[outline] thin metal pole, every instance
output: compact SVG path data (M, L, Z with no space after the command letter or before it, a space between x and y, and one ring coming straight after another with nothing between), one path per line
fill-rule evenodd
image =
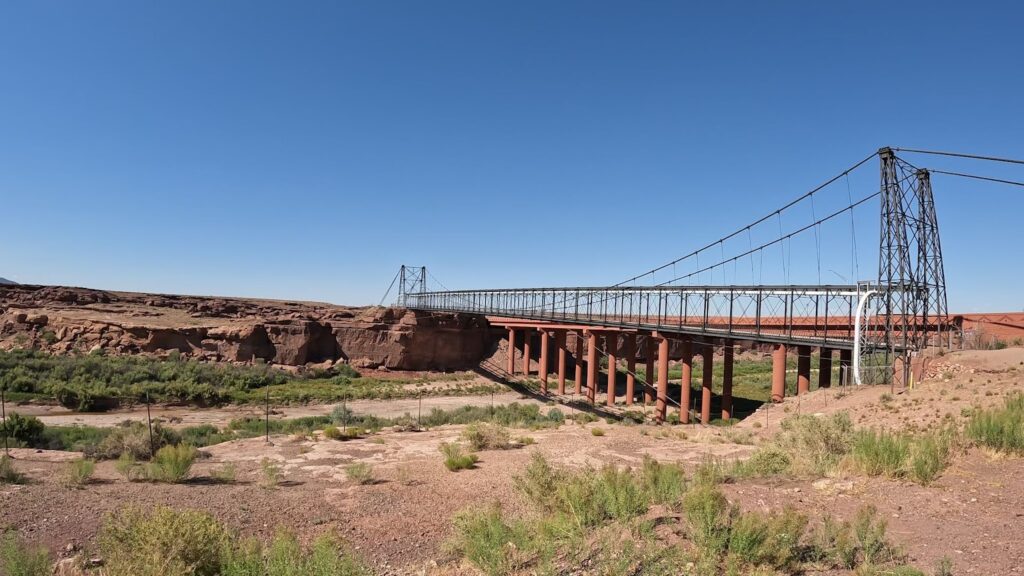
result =
M422 400L422 392L418 396L418 407L417 424L417 428L421 428Z
M150 457L152 458L155 454L155 445L153 435L152 423L149 392L147 390L146 395L147 421L150 449Z
M269 418L270 388L269 383L266 387L265 400L265 439L268 444L270 442L269 433Z
M0 416L2 416L3 423L2 430L3 428L4 446L5 456L9 457L9 443L7 429L5 402L5 387L0 387Z

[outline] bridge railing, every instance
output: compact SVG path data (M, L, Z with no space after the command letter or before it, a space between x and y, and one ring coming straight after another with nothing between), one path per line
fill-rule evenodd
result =
M862 289L855 285L763 285L759 286L698 286L578 287L465 290L410 293L403 295L405 307L427 311L475 313L494 317L653 330L683 334L846 348L852 346L854 335L854 316Z

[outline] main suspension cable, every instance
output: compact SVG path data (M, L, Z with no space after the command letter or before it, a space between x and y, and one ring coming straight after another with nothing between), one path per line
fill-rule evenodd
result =
M664 269L674 264L695 256L719 243L731 239L747 230L764 222L797 204L842 178L877 156L878 152L876 151L830 179L779 208L751 223L698 249L672 261L610 286L617 287L630 283Z

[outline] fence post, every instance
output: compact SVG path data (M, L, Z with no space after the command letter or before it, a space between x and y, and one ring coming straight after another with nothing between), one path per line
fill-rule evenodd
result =
M148 432L149 436L150 451L150 455L151 459L155 456L155 445L153 435L149 392L147 390L146 395L147 419Z
M9 458L9 442L8 437L6 416L5 399L5 386L0 388L0 417L2 417L3 425L2 424L5 456Z

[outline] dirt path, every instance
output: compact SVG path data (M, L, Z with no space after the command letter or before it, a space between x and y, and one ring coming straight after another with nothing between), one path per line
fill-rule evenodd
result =
M543 405L543 403L511 392L485 396L428 396L421 399L377 400L356 400L347 403L347 407L356 413L391 418L408 413L415 416L421 408L424 415L435 409L451 410L465 406L486 406L508 404L514 402ZM71 411L59 406L26 405L15 407L12 411L39 417L43 423L49 426L87 425L98 427L111 427L127 420L145 421L147 416L145 406L137 406L130 409L99 413L83 413ZM153 406L152 416L171 423L174 428L207 424L222 427L234 419L250 416L262 417L264 412L262 407L250 405L215 408L205 408L166 406ZM308 416L329 415L338 404L315 404L298 406L272 406L273 418L292 418Z

